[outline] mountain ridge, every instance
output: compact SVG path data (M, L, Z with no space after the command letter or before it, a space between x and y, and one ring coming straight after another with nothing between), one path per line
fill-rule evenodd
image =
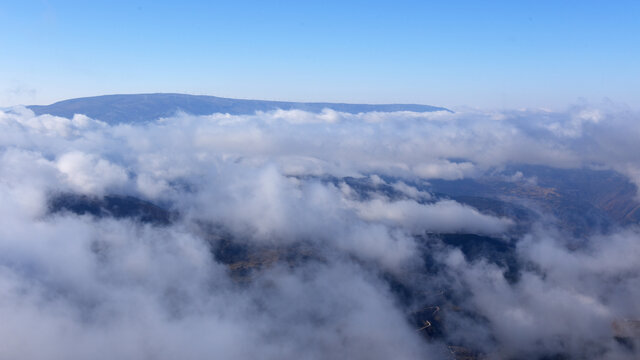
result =
M453 112L443 107L417 104L361 104L318 102L298 102L228 98L205 95L196 95L173 93L149 93L147 94L122 94L104 95L63 100L49 105L32 105L26 106L38 115L45 114L67 117L71 117L75 114L83 114L112 124L142 122L172 116L181 111L194 115L207 115L215 113L228 113L234 115L243 115L252 114L257 111L290 110L302 110L312 112L319 112L326 108L341 112L356 113L378 111L382 112L405 111L423 112L444 111Z

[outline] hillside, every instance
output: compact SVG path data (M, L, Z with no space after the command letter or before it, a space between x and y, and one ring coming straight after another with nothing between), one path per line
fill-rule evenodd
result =
M147 121L163 117L173 116L180 111L195 115L206 115L216 113L226 113L234 115L252 114L258 111L270 111L279 109L288 110L294 109L315 112L319 112L326 108L348 113L354 113L378 111L382 112L401 111L426 112L439 111L451 111L444 108L427 105L409 104L357 104L335 103L312 103L236 99L199 95L156 93L158 94L149 94L106 95L65 100L48 105L32 105L27 107L37 114L49 114L66 117L71 117L75 114L84 114L111 124Z

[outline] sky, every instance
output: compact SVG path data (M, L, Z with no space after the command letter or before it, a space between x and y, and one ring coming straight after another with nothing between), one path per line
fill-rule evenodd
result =
M596 101L607 99L636 108L640 98L640 2L636 1L392 1L177 1L0 1L0 107L21 104L46 104L69 98L118 93L174 92L244 98L301 101L325 101L371 103L418 103L451 107L467 106L480 108L563 107L583 100Z

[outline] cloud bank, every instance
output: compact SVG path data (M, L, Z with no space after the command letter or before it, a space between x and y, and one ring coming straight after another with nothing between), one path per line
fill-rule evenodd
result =
M242 116L223 114L196 116L183 114L142 124L109 125L82 115L67 119L16 108L0 110L0 316L1 358L46 359L116 358L131 359L274 358L347 358L378 359L449 358L457 345L473 348L495 359L532 358L557 354L573 357L632 358L638 351L637 337L627 336L634 319L640 319L639 230L633 226L576 240L546 224L534 225L524 233L514 231L518 219L480 209L430 191L429 181L480 178L516 163L568 168L612 168L640 185L637 114L609 103L596 107L581 105L562 112L527 110L500 112L417 113L409 112L346 114L327 109L320 113L281 110ZM117 206L97 217L78 210L52 211L51 200L72 195L98 203L107 196L138 199L171 213L169 224L155 224L117 215ZM513 256L520 265L516 282L504 276L508 269L486 257L471 258L433 234L477 234L513 248ZM445 336L427 337L411 321L411 314L426 303L444 308L447 303L457 304L443 319ZM399 279L416 297L401 297L390 278ZM430 295L446 287L446 299ZM516 172L511 181L523 181Z

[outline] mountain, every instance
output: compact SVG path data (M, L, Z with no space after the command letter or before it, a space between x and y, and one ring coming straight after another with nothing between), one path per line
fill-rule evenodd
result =
M206 115L216 113L228 113L233 115L252 114L258 111L269 111L278 109L289 110L295 109L313 112L319 112L326 108L348 113L354 113L378 111L382 112L399 111L427 112L438 111L451 111L445 108L426 105L410 104L357 104L335 103L312 103L235 99L201 95L155 93L157 94L141 94L109 95L71 99L62 101L49 105L32 105L27 107L37 114L49 114L66 117L71 117L75 114L81 114L113 124L147 121L163 117L174 116L179 110L194 115Z
M526 206L539 212L553 215L559 221L556 225L578 237L583 237L595 231L603 231L621 226L640 224L640 204L636 199L637 187L623 175L611 170L595 170L586 168L576 169L560 169L546 166L521 164L508 166L501 175L449 181L445 180L430 180L430 191L473 206L485 212L493 213L500 216L509 216L517 218L521 224L529 216L516 209L499 209L505 205L490 204L487 200L515 205ZM503 175L520 171L525 178L535 179L534 183L523 181L507 181Z

